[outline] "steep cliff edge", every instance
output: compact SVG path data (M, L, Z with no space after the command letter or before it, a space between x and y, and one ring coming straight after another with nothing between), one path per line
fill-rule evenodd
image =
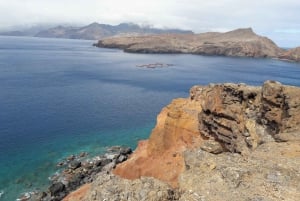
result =
M199 145L202 141L199 130L198 123L198 115L201 110L201 107L198 102L191 101L190 99L174 99L171 104L164 108L158 116L157 120L157 124L148 140L140 142L138 147L127 163L123 163L117 167L114 171L115 174L128 179L136 179L142 176L154 177L166 182L175 187L178 185L177 181L178 175L185 170L184 160L182 154L185 149Z
M254 57L277 57L284 51L278 47L274 42L267 38L255 34L251 28L246 29L239 29L224 33L219 33L213 32L197 34L166 34L145 36L127 37L121 37L109 38L101 40L95 45L99 47L118 48L123 49L127 52L150 53L188 53L204 55L218 55L231 56Z
M261 200L265 201L286 200L297 200L300 196L300 95L300 88L286 85L273 81L267 81L260 87L254 87L241 84L213 84L206 86L193 86L190 91L190 97L183 99L176 99L169 105L162 110L157 119L157 125L153 130L149 139L140 143L137 149L127 161L118 165L113 171L115 175L102 173L89 187L85 187L84 195L80 195L83 200L204 200L208 201L219 200ZM67 200L75 200L79 197L70 195Z
M178 185L177 181L178 175L186 169L183 163L183 151L190 148L199 146L204 150L213 153L219 153L227 151L235 153L248 154L262 143L277 141L300 140L299 128L300 120L300 89L295 87L281 85L277 82L268 81L261 87L253 87L241 84L223 84L211 85L206 87L200 86L195 86L191 89L189 98L185 99L176 99L159 114L156 126L152 132L148 141L142 142L136 151L129 160L121 164L115 169L114 173L128 179L134 179L143 176L152 176L168 183L174 187Z

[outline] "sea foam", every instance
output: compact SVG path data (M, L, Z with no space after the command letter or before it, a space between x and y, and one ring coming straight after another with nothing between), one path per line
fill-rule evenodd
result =
M3 190L0 190L0 200L2 196L3 196L4 192Z

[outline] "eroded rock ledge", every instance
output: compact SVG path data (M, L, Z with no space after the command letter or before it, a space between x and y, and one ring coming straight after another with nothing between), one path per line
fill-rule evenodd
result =
M120 164L114 169L113 174L99 174L96 180L82 191L79 200L203 200L211 201L216 200L260 200L264 201L287 200L297 200L300 196L300 126L300 88L286 85L273 81L267 81L260 87L254 87L243 84L213 84L206 86L194 86L190 91L190 97L173 100L171 104L164 108L158 116L156 126L153 130L149 139L140 143L137 149L126 162ZM78 200L76 193L69 195L66 200Z

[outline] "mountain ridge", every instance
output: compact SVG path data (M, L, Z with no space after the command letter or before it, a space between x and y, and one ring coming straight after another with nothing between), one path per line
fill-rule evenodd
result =
M153 28L149 26L141 26L137 24L133 23L121 23L117 25L103 24L98 23L94 22L88 25L80 26L76 26L60 25L52 27L46 26L36 27L32 27L27 29L21 30L14 30L10 31L0 32L0 35L7 36L29 36L33 37L54 38L78 39L93 40L99 40L103 38L109 37L129 35L146 35L150 34L173 33L180 33L189 34L194 32L188 30L174 29L165 29Z
M153 28L149 26L141 26L137 24L131 23L121 23L117 25L103 24L98 23L94 22L84 26L66 26L60 25L50 28L43 28L37 29L31 28L23 30L15 30L3 32L0 32L0 35L9 36L28 36L50 38L58 38L75 39L98 40L102 39L102 38L126 35L144 35L153 34L172 33L176 33L189 34L193 33L192 31L177 29L165 29Z

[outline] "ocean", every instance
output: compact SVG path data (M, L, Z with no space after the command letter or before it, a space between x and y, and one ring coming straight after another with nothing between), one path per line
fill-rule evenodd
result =
M254 85L260 85L266 80L276 80L286 84L300 86L300 64L268 59L238 58L176 54L135 54L125 53L121 50L96 48L91 45L96 41L18 37L0 37L0 200L13 201L22 193L46 188L49 183L48 177L57 171L56 163L69 155L87 151L92 156L102 153L109 147L115 145L123 145L135 148L139 140L147 138L156 124L156 117L160 110L176 97L187 97L190 88L194 85L206 85L210 83L221 83L225 82L244 83ZM142 68L137 66L152 63L174 64L165 68Z

